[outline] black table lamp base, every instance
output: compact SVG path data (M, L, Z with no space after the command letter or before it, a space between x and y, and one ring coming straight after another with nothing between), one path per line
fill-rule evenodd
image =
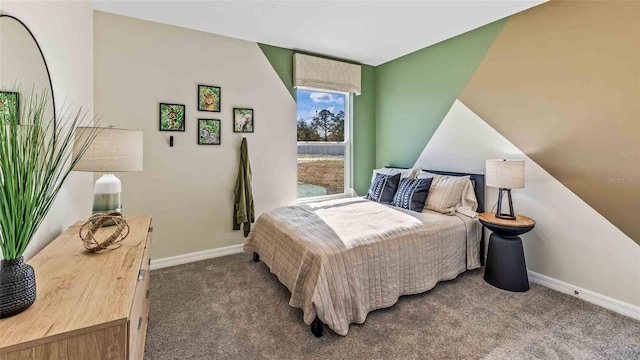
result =
M514 214L513 206L512 202L511 189L503 188L499 188L499 194L496 214L496 218L511 220L515 220L516 218ZM502 214L502 204L503 194L506 192L508 199L509 210L509 214Z

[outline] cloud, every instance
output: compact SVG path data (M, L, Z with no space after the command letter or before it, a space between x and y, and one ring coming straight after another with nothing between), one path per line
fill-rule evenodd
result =
M344 102L344 97L345 96L328 93L312 92L309 96L311 100L315 103L336 103L340 104Z

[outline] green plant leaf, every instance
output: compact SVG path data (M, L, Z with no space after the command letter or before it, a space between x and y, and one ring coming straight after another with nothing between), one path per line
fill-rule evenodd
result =
M82 138L75 138L75 130L80 126L97 125L95 119L87 119L87 113L80 110L74 114L70 113L68 108L63 108L57 120L47 116L46 109L49 99L47 89L39 95L31 89L23 98L27 99L18 111L0 112L0 247L4 259L15 259L22 255L50 209L68 175L100 131L96 126L93 130L84 132ZM19 87L11 92L22 94Z

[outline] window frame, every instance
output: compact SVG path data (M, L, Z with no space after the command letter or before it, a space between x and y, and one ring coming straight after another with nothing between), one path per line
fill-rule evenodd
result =
M294 89L296 89L296 96L298 90L307 91L311 91L334 94L344 95L344 111L345 115L344 124L344 141L340 142L318 141L297 141L296 151L299 145L310 145L327 146L341 144L344 146L344 193L300 198L296 198L298 204L316 202L335 199L347 198L353 196L352 183L352 172L353 168L352 161L352 129L353 107L353 94L346 92L299 86ZM296 171L296 187L297 183L298 175Z

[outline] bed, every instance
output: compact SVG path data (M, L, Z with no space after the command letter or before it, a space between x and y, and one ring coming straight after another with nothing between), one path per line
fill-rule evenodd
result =
M263 261L291 293L289 305L303 310L304 322L311 326L312 333L318 337L323 335L323 323L339 335L346 336L351 323L363 324L369 312L394 305L400 296L420 293L435 287L438 282L453 279L461 273L481 266L483 244L482 225L475 219L461 214L445 215L432 211L414 212L360 198L348 198L279 208L268 211L259 216L244 246L244 251L254 253L254 261ZM429 173L453 176L470 176L478 203L478 212L483 211L484 175L427 170Z

